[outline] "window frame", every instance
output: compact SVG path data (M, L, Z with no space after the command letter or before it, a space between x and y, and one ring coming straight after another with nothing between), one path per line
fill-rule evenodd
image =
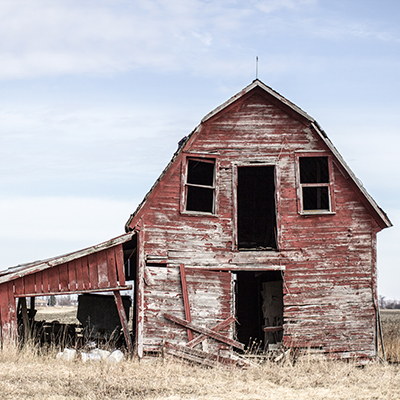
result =
M214 217L218 216L218 186L217 182L218 178L217 174L218 168L218 160L216 156L210 157L209 155L195 154L191 153L184 156L182 163L181 184L181 202L180 213L185 215L198 216L205 216ZM205 211L201 211L187 210L187 194L190 187L197 187L208 188L213 190L213 208L212 212ZM192 160L196 161L213 164L214 166L214 171L213 184L212 186L192 184L187 182L188 174L188 169L189 161L194 161Z
M297 197L297 203L298 213L301 215L311 216L314 215L331 215L336 213L336 208L334 192L334 184L333 163L331 155L323 151L317 151L313 152L309 151L307 152L296 152L295 156L296 166L296 175ZM325 183L301 183L300 170L300 158L304 158L306 157L326 157L328 162L328 168L329 182ZM303 188L307 187L328 187L328 197L329 209L303 210Z

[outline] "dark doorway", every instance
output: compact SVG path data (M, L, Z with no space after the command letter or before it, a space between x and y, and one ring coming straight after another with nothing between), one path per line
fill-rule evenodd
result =
M240 271L236 273L235 290L235 300L237 324L237 337L239 341L247 346L246 350L250 351L255 350L265 350L268 344L277 343L282 341L283 332L282 328L283 324L283 279L280 271ZM271 328L275 327L266 331L263 328Z
M276 241L276 220L275 197L275 181L274 166L248 166L244 167L238 167L237 206L238 236L238 248L243 249L266 250L272 250L277 248Z

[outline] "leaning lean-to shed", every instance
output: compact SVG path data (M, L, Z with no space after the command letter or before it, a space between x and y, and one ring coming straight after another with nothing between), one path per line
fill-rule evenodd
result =
M173 353L177 348L200 350L230 357L233 348L249 348L256 340L258 349L281 343L287 347L316 348L335 357L373 358L378 354L378 316L376 282L376 234L391 224L385 213L380 209L346 164L317 122L303 111L260 81L256 80L246 88L206 116L190 136L181 141L178 151L126 225L126 232L134 234L124 246L124 282L132 280L134 288L134 340L139 357L167 348ZM2 309L11 310L16 296L15 279L6 274L0 280ZM7 318L1 314L3 331L7 332Z

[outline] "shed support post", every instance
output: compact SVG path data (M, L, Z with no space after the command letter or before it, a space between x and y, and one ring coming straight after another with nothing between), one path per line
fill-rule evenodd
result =
M123 331L128 350L131 355L132 352L132 345L130 335L129 333L128 322L123 304L123 303L120 292L118 290L114 291L113 290L115 300Z
M190 306L187 288L186 273L184 264L180 264L180 273L182 289L183 298L185 314L186 321L191 322ZM193 333L191 329L187 327L188 342L191 342L193 339Z
M28 314L27 307L26 298L22 296L19 300L20 309L22 316L23 325L24 337L24 343L27 343L28 340L30 335L30 327Z

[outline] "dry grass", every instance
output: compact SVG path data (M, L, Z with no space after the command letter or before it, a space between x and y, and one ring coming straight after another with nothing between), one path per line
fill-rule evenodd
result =
M371 364L361 368L355 365L341 362L313 361L306 357L295 364L278 365L271 363L245 370L225 368L207 369L189 365L183 362L169 360L155 359L140 361L130 360L117 364L98 363L66 362L56 360L54 352L38 355L34 348L28 347L21 351L11 348L3 350L0 354L0 391L2 399L81 399L178 399L275 399L390 399L400 398L400 377L398 365Z
M384 343L386 358L389 362L393 362L398 363L400 362L400 310L381 310L382 332L383 330Z
M373 363L362 368L352 363L316 360L306 357L299 359L294 365L288 362L282 365L268 363L245 370L225 368L208 369L190 365L183 362L153 358L141 361L129 360L117 364L97 363L68 362L55 359L56 350L45 352L32 346L28 346L20 351L14 348L4 348L0 355L0 399L67 399L94 400L111 399L257 399L396 399L400 398L400 367L396 364ZM384 333L389 336L385 339L387 352L390 357L398 357L400 348L398 334L400 323L400 314L383 312L382 318Z

